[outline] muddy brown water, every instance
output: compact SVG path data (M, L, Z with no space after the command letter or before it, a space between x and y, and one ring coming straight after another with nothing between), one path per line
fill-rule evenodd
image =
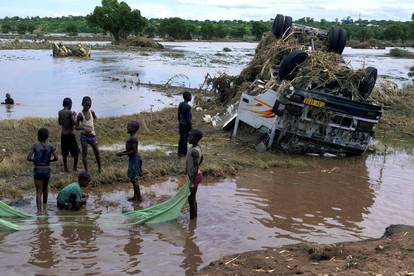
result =
M73 101L73 111L79 111L82 97L89 94L93 100L93 108L99 117L107 117L133 114L144 111L157 110L170 106L176 106L182 97L170 97L138 83L168 84L196 88L203 84L206 74L215 75L224 72L231 75L237 75L252 59L257 43L237 42L165 42L164 45L174 52L140 52L94 51L90 59L65 58L61 59L52 58L50 50L0 50L0 75L5 77L0 84L0 98L2 102L5 93L11 93L17 105L13 107L0 106L0 119L12 119L28 117L54 117L60 109L64 97L71 97ZM392 58L386 55L390 49L381 50L345 48L344 61L355 69L368 66L376 67L381 79L390 79L401 86L414 83L407 76L413 60ZM224 47L230 48L232 52L223 52ZM414 51L413 47L407 50Z
M381 236L385 227L391 224L414 224L414 174L413 170L414 154L397 151L386 155L371 155L363 157L340 159L320 159L317 167L306 169L270 169L263 171L245 171L235 179L217 180L207 179L198 192L199 220L189 222L187 207L177 221L157 225L125 226L122 217L111 217L107 214L118 214L123 210L130 210L135 207L125 200L131 192L128 185L105 187L91 194L86 209L79 213L77 219L55 216L68 214L56 212L54 194L50 199L47 219L39 219L38 223L61 223L72 220L89 226L81 227L58 226L21 232L0 232L0 268L3 275L81 275L120 275L141 273L145 275L178 275L189 274L221 256L305 241L328 243L344 241L352 241ZM144 202L135 208L146 207L174 194L177 184L175 179L169 180L143 188ZM28 203L20 206L22 210L33 211L35 207L32 197L28 197Z

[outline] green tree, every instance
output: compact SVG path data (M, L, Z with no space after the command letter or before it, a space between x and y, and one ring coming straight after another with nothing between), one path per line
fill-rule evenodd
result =
M413 12L411 19L412 17L412 22L410 23L409 28L408 34L409 36L409 40L414 40L414 14Z
M171 18L163 19L160 24L158 28L160 35L164 37L168 37L174 39L190 39L192 38L192 34L194 31L193 25L185 20L182 19L177 17L175 17Z
M77 36L79 32L79 26L74 23L70 23L65 26L65 32L71 36Z
M137 34L141 33L145 26L145 18L141 16L140 10L132 10L127 3L123 2L118 2L118 0L102 0L102 6L95 7L94 12L86 17L88 23L92 26L99 27L105 31L107 31L111 34L114 39L117 45L121 39L126 39L128 35L132 33Z
M36 28L36 27L33 23L29 23L28 25L27 23L27 31L31 34L33 34L33 32Z
M1 25L1 29L2 33L10 33L12 30L13 29L11 24L9 23L4 23Z
M373 32L368 28L365 27L360 29L354 33L354 37L360 40L361 41L366 41L373 37Z
M256 21L252 23L252 34L254 35L256 40L260 40L264 32L266 32L268 30L268 26L263 22L259 21Z
M230 34L232 37L239 38L243 38L244 36L247 32L244 25L240 25L236 26L233 30L231 30Z
M403 36L403 31L399 24L393 24L385 28L384 33L384 39L389 40L395 41Z
M25 34L27 30L27 25L23 22L19 23L17 26L17 30L18 34Z
M154 24L148 23L150 24L146 24L146 26L143 32L145 32L143 33L149 37L154 37L158 30L156 26Z
M214 26L213 32L213 36L217 38L225 38L228 34L228 30L225 26L225 24L219 23Z
M213 38L214 34L214 25L211 23L206 23L201 26L200 33L203 39L207 40L211 40Z

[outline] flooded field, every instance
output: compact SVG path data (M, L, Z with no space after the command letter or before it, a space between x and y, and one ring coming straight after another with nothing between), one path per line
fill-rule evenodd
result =
M0 75L5 76L0 86L0 92L1 98L7 92L12 94L18 104L10 110L4 106L0 106L0 119L30 117L54 117L61 106L62 98L69 96L74 100L74 110L79 111L81 98L85 95L91 96L94 100L93 107L98 116L114 116L131 114L143 111L156 110L169 105L177 104L181 97L170 97L146 87L138 85L141 83L163 84L167 83L188 87L199 87L203 82L206 74L214 75L220 72L225 72L229 74L238 74L251 59L257 43L229 42L167 42L163 44L170 50L161 52L135 52L93 51L92 58L88 60L72 58L56 59L52 57L50 50L0 50ZM344 53L344 60L356 69L364 65L377 67L380 75L402 85L413 82L406 77L412 61L407 59L396 59L385 56L389 49L385 50L363 50L347 48ZM224 46L230 48L230 52L223 51Z
M319 159L317 167L308 169L275 169L264 171L244 172L236 178L219 181L208 178L198 191L199 219L189 223L186 209L178 221L164 224L140 226L126 226L120 216L112 220L109 214L118 214L122 211L149 206L174 193L177 183L172 179L143 189L144 201L140 206L133 206L125 200L130 192L129 185L103 188L91 194L86 208L75 221L89 226L75 228L58 226L23 232L0 232L0 267L4 274L87 274L93 275L134 274L140 272L144 275L173 275L188 274L224 255L306 241L326 243L357 240L381 236L385 227L391 224L411 224L414 220L414 196L413 173L414 155L404 151L395 151L386 155L371 155L362 157L341 159ZM70 219L55 216L68 214L55 211L55 195L50 195L48 219L39 219L38 223L63 223ZM27 202L19 205L21 209L32 212L35 208L33 197L29 195Z

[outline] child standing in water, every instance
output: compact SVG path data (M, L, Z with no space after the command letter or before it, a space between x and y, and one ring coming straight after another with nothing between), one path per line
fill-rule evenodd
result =
M203 136L203 134L200 130L196 129L192 129L189 133L189 139L188 137L189 142L193 147L188 151L186 159L186 172L191 182L190 189L191 194L188 198L190 210L190 219L195 219L197 216L197 205L196 196L198 185L203 181L203 176L201 171L200 166L203 161L203 155L199 143Z
M63 109L59 111L58 116L58 121L61 128L61 150L63 158L64 171L66 172L70 171L68 169L67 160L69 153L74 159L73 171L77 171L77 167L79 154L80 151L76 139L74 132L74 127L76 124L76 112L71 111L72 105L72 100L69 98L65 98L63 101Z
M140 127L139 123L136 121L132 121L127 124L127 131L129 135L126 145L125 151L117 153L118 156L128 155L129 159L128 170L128 178L130 178L130 182L133 184L134 196L127 200L134 201L140 201L142 200L140 192L140 188L139 186L137 177L142 175L142 167L141 169L142 162L140 157L138 154L138 144L137 133Z
M98 167L99 172L101 172L101 163L99 151L98 149L96 135L94 127L94 123L97 119L96 115L94 111L90 109L92 104L91 97L85 96L82 100L82 104L83 108L82 112L79 113L77 117L77 129L81 130L80 140L82 148L82 159L85 171L88 172L88 165L87 161L88 145L92 146Z
M55 148L51 145L46 143L49 136L48 129L44 128L40 128L38 131L38 143L33 144L32 148L27 156L27 160L34 163L33 176L34 174L34 181L36 189L36 203L38 212L42 212L42 198L43 200L43 204L47 204L48 194L48 185L50 177L51 170L50 169L50 162L58 161Z
M6 93L5 97L6 95L5 101L0 104L10 105L14 105L14 101L12 97L11 99L11 95L8 93Z

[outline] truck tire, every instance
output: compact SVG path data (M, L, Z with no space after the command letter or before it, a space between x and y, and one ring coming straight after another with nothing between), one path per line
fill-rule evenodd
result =
M277 38L279 38L283 35L283 31L284 27L285 18L283 15L279 14L277 14L273 22L272 31L273 35Z
M335 52L335 50L337 47L339 37L340 33L339 29L340 28L332 27L329 32L328 35L328 44L327 51L330 52Z
M281 64L280 62L279 71L279 79L282 80L292 80L295 76L295 72L297 68L297 66L301 64L308 58L308 54L306 52L299 50L294 50L283 58Z
M329 32L328 35L328 44L327 51L330 52L334 52L339 54L343 54L342 53L346 45L347 37L346 31L342 29L334 27L332 27Z
M377 75L378 73L376 68L372 67L367 67L365 70L365 75L363 79L361 81L358 88L359 93L362 98L366 99L370 96L373 89L375 85L377 79Z
M288 16L285 16L283 31L282 35L288 35L291 31L292 25L292 21L293 23L292 17Z
M347 34L345 30L341 29L339 29L339 36L337 45L335 53L342 54L343 51L346 45L347 39Z

